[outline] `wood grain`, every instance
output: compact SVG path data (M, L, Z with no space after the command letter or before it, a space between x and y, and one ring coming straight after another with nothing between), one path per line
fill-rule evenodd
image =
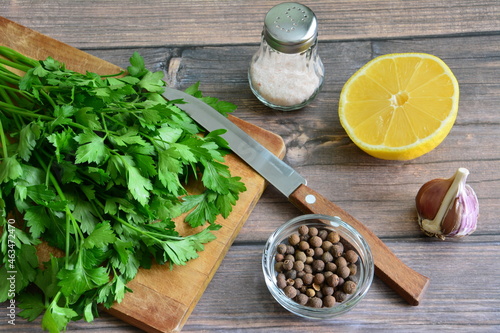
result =
M6 17L78 48L95 48L157 46L212 45L246 43L258 43L265 13L273 6L283 1L279 0L231 1L203 0L184 1L154 0L137 1L71 0L50 1L9 0L0 2L0 13ZM316 1L306 0L300 2L311 7L318 17L320 40L344 40L403 37L489 33L496 32L500 23L500 6L496 0L476 0L474 6L470 6L468 0L437 1L431 0L381 1L361 0Z

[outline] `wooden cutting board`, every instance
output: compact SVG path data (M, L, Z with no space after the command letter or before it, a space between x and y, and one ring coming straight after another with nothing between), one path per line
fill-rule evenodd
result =
M187 264L170 270L168 266L155 266L148 270L140 270L136 278L127 285L134 293L128 293L120 304L116 304L108 311L113 315L148 332L173 332L180 331L209 283L235 238L259 199L266 185L264 179L256 173L236 156L232 154L227 156L226 162L229 166L233 176L240 176L248 189L243 193L228 219L220 219L216 222L224 226L215 232L217 239L207 244L204 251L200 252L200 256ZM117 66L4 18L0 16L0 44L14 49L32 58L41 59L51 56L60 61L65 63L67 68L80 72L91 71L102 75L116 73L120 70ZM281 159L285 153L285 146L282 138L277 135L235 117L230 119ZM184 230L182 222L177 222L180 232Z

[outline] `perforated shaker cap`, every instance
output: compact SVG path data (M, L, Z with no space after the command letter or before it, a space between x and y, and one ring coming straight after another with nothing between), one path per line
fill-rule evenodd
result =
M311 9L304 5L292 2L285 2L277 5L270 9L265 18L263 32L266 42L273 48L284 53L299 53L304 51L314 44L317 38L317 20L315 15Z

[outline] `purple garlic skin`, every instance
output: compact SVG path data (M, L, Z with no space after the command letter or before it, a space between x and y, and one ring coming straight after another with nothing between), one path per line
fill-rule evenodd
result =
M477 197L474 191L466 182L469 171L464 168L459 168L453 177L446 179L435 179L428 182L423 185L418 192L416 198L416 206L421 230L428 236L434 236L444 240L447 237L452 238L463 237L472 233L476 230L477 222L479 214L479 206Z

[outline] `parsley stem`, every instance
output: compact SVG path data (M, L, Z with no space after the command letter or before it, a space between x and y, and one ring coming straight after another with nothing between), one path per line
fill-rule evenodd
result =
M3 157L6 158L8 157L8 153L7 149L8 141L6 138L5 133L3 127L2 121L0 119L0 136L2 147L3 153Z
M31 67L14 62L6 59L0 58L0 63L20 70L24 72L26 72L31 69Z
M36 66L40 63L36 60L28 57L12 49L5 46L0 46L0 54L4 56L6 58L17 62L12 63L19 66L23 66L28 69L23 71L25 71L25 72L31 68ZM23 70L23 69L13 66L11 67L17 68Z
M49 116L41 114L39 114L33 111L29 111L25 109L17 107L11 104L0 101L0 107L4 107L8 110L3 110L10 113L20 115L25 117L29 117L39 119L52 121L56 120L56 118ZM67 125L84 130L88 129L89 128L85 126L78 123L72 122L68 122Z
M4 107L8 110L3 110L10 113L14 113L22 116L35 118L47 120L55 120L55 118L45 115L39 114L34 111L30 111L16 106L11 104L0 101L0 107Z
M141 234L145 235L159 243L170 240L181 240L186 238L187 237L177 236L172 236L159 233L152 232L150 231L144 230L133 225L116 215L112 215L112 219L113 218L118 222ZM96 200L95 202L104 210L104 205L100 202ZM160 239L155 236L157 236L163 238L167 238L165 239Z

